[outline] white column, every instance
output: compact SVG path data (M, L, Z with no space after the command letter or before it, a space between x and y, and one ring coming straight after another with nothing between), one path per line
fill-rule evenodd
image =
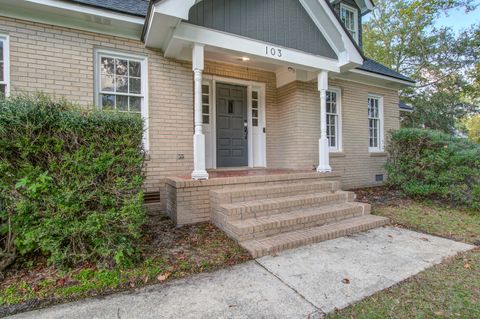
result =
M202 106L202 74L204 67L204 46L196 43L193 48L192 57L192 67L194 74L194 109L195 131L193 139L194 151L194 170L192 173L192 179L199 180L203 180L208 179L209 176L205 167L205 137L202 131L203 129Z
M318 75L318 89L320 92L320 117L321 121L320 125L321 131L319 142L319 164L317 168L317 172L331 172L332 170L329 161L329 145L327 135L327 123L326 116L327 118L326 105L326 98L328 87L328 71L321 71Z

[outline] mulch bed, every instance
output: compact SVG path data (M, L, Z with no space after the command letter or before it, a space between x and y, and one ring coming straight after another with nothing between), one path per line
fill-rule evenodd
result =
M225 267L241 263L251 259L250 255L213 225L209 223L205 223L177 228L170 219L158 215L149 217L149 223L145 228L145 235L142 242L143 260L160 260L165 270L157 276L151 278L147 275L141 274L137 277L132 277L130 281L126 281L114 289L107 288L67 297L56 297L53 293L40 297L36 296L24 302L8 305L0 305L0 317L61 303L96 296L109 294L149 285L162 283L172 279L185 277L196 273L213 271ZM74 281L75 275L86 269L98 270L95 264L80 264L67 271L63 271L47 265L45 258L29 256L29 260L21 258L4 273L0 283L0 291L4 291L7 287L20 282L26 282L30 291L40 291L42 283L47 280L51 282L49 289L53 291L79 283ZM138 269L144 269L142 265L138 265Z

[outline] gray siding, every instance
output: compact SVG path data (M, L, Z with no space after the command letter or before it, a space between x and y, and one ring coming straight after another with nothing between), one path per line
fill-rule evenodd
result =
M188 22L197 25L255 39L285 47L291 48L317 55L332 58L338 58L322 34L298 0L203 0L191 8Z

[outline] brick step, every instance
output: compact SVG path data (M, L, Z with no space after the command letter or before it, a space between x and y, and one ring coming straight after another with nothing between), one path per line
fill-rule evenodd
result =
M248 201L282 197L306 194L320 193L325 192L334 192L339 190L341 184L337 181L328 181L309 180L296 183L287 183L275 185L266 185L244 188L229 188L210 191L210 195L213 202L217 204L230 203L234 203Z
M293 231L274 236L246 241L240 242L240 245L246 249L255 258L256 258L301 246L341 237L383 226L389 223L388 218L371 215L366 215L359 217L353 218L326 225Z
M242 220L227 221L224 226L224 230L237 241L242 241L263 238L286 232L318 226L332 223L347 219L366 215L370 213L371 206L368 204L353 202L349 202L341 204L309 209L305 209L279 214Z
M348 202L352 202L356 199L354 192L338 191L333 193L319 193L300 195L290 196L278 198L258 200L228 204L219 204L214 210L214 218L220 220L222 224L227 220L231 220L255 218L276 214L290 212L296 210L333 205Z

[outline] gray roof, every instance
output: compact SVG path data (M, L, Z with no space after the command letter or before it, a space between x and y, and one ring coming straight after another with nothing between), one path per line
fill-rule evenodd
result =
M414 107L407 104L401 101L399 103L399 108L404 111L411 112L415 111L414 110Z
M71 2L82 4L95 7L114 11L124 13L145 17L147 13L149 2L148 0L68 0Z
M379 63L371 59L365 59L365 60L362 66L356 68L361 70L391 77L410 82L415 83L415 81Z

